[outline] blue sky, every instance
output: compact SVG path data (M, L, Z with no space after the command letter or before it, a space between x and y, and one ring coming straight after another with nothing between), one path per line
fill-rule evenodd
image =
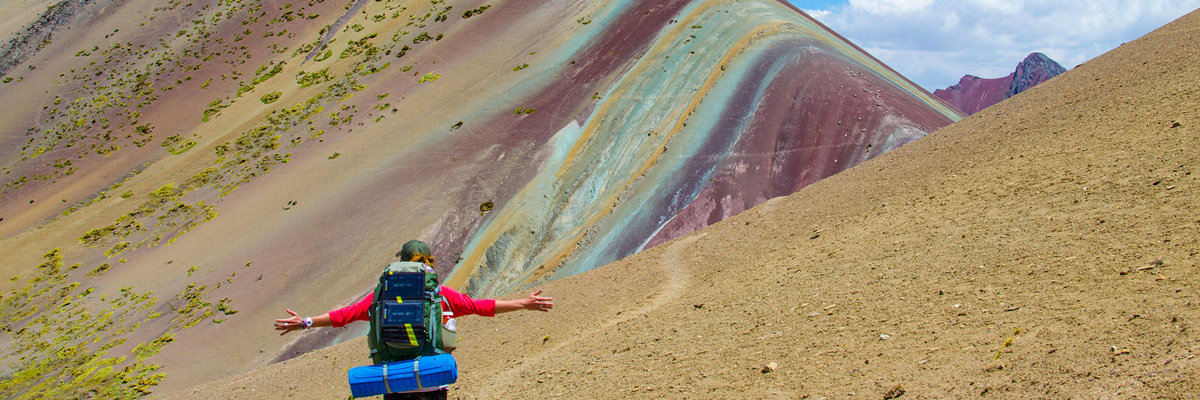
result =
M1005 77L1029 53L1042 52L1069 69L1129 41L1133 40L1199 7L1200 0L832 0L788 0L929 91L956 84L962 75L969 74L989 78Z

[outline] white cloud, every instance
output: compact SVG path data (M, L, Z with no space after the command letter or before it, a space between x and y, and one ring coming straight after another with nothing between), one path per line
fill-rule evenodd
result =
M1015 14L1024 9L1024 1L1018 0L971 0L968 2L976 5L981 9L1003 14Z
M818 20L822 20L823 18L827 17L832 14L832 11L826 10L816 10L804 9L803 11L810 16Z
M909 14L922 11L928 8L933 4L934 0L849 0L849 7L860 10L869 10L870 12L884 14Z
M1028 53L1042 52L1069 68L1138 37L1199 7L1200 0L1071 0L1049 1L1023 0L849 0L842 5L807 12L903 74L931 91L954 84L964 73L993 78L1008 75Z
M943 23L942 30L947 31L953 31L958 29L960 25L961 20L956 12L950 12L943 16Z

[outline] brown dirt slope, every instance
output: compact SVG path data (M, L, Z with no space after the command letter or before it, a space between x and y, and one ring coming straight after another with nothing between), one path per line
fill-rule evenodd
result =
M1200 11L1196 12L970 118L877 159L691 235L580 276L551 283L544 288L559 304L554 312L461 320L462 349L456 353L463 374L451 392L458 398L882 398L899 386L904 399L967 398L1147 398L1186 399L1200 394L1200 277L1197 260L1200 219L1196 149L1200 147L1200 71L1194 52L1200 41ZM345 368L365 363L365 345L359 339L250 373L179 393L187 398L346 398Z

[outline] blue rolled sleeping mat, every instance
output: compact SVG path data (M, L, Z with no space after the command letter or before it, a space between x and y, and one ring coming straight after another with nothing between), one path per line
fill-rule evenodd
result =
M457 379L458 373L456 364L451 354L439 354L437 355L419 357L415 359L375 365L355 367L348 370L348 379L352 396L356 398L438 387L454 383Z

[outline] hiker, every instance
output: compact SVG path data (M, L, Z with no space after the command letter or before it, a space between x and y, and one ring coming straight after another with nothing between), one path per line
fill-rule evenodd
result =
M539 296L542 290L536 291L524 298L515 300L475 299L446 286L439 286L440 293L443 298L442 309L448 311L452 326L454 318L469 315L494 316L495 314L520 310L533 310L546 312L553 308L552 298ZM361 300L349 306L331 311L323 315L312 317L302 317L290 309L286 310L290 317L275 320L274 327L283 335L296 330L326 326L341 327L355 321L370 321L369 312L374 300L374 291ZM434 262L430 248L423 241L411 240L403 245L402 249L397 255L401 261L423 262L431 273ZM447 388L443 386L420 391L385 394L384 400L413 399L447 399Z

